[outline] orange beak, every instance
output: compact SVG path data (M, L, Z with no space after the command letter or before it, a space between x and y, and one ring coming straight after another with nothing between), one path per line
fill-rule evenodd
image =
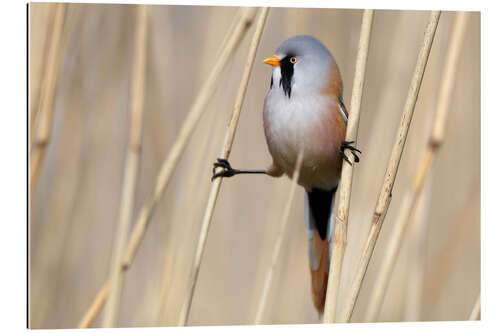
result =
M263 60L263 63L270 65L274 67L275 66L279 66L280 64L280 59L276 56L272 56Z

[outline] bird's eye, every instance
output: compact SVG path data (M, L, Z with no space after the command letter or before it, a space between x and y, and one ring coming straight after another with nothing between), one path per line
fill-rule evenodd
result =
M290 59L290 63L295 64L297 62L297 58L295 57L291 57Z

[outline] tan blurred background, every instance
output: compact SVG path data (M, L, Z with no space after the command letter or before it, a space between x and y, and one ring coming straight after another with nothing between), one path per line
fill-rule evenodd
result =
M136 9L134 5L69 4L65 11L60 51L60 67L55 98L52 136L31 205L30 238L30 327L35 328L75 328L109 273L111 252L116 231L129 128L130 90ZM423 229L409 228L380 315L380 321L467 320L480 289L480 19L478 12L471 14L460 58L444 143L431 172L416 217ZM119 319L119 326L175 326L187 292L186 288L210 184L211 165L219 154L246 58L252 27L224 72L216 92L205 111L177 167L173 179L158 206L134 261L126 274ZM291 181L248 175L224 180L211 225L188 325L253 324ZM143 141L133 214L133 224L140 208L152 193L158 171L203 81L207 78L223 39L238 9L233 7L165 6L150 6L147 49ZM363 153L354 175L347 246L339 299L342 307L365 241L429 13L421 11L375 11L357 145ZM338 9L298 9L272 8L259 46L230 160L235 167L264 168L270 163L262 126L262 105L270 83L270 69L261 63L285 38L297 34L311 34L323 41L336 59L344 79L344 100L349 107L362 11ZM436 104L443 64L455 13L442 12L389 209L352 320L363 321L367 303L400 203L424 150ZM303 189L297 190L264 321L269 324L318 323L318 316L312 304L306 238L303 225ZM30 112L37 111L44 75L48 40L52 29L54 10L51 4L30 4ZM101 326L102 314L93 325Z

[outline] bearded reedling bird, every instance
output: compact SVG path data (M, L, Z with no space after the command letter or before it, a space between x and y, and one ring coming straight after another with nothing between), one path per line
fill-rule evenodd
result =
M243 170L233 169L227 160L218 159L214 166L212 181L215 177L231 177L237 174L256 173L279 177L284 174L292 178L298 155L303 149L303 162L300 169L298 182L305 190L305 224L309 247L309 260L311 275L311 285L314 304L319 313L323 313L327 286L332 243L334 196L338 185L343 159L352 164L343 152L349 148L353 153L355 163L360 161L355 152L361 152L344 140L348 113L342 99L343 85L338 66L327 48L318 40L312 36L298 35L285 40L278 48L273 56L265 59L264 63L272 66L271 87L265 99L263 116L266 141L273 161L272 165L265 170ZM221 167L222 171L216 172Z

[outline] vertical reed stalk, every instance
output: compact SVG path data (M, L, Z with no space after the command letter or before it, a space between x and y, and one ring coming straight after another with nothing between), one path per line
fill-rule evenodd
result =
M287 228L291 209L295 192L297 187L297 183L303 158L303 150L301 150L297 158L295 169L293 174L291 187L280 225L280 229L276 239L271 261L271 265L267 274L260 300L255 320L255 324L262 324L263 315L268 301L270 289L272 282L277 261L280 254L283 241L283 237Z
M427 144L426 152L421 160L415 173L412 187L406 193L397 218L387 248L386 253L381 265L369 302L366 316L366 320L370 322L376 320L382 306L384 297L398 256L403 238L408 225L414 212L433 161L443 141L444 134L444 130L455 80L456 68L466 29L468 13L459 11L456 15L445 60L445 65L438 98L436 115L434 121L432 132Z
M137 175L140 157L142 132L142 127L144 108L144 89L145 81L148 22L148 6L144 5L138 5L136 15L135 45L133 62L133 71L131 81L131 87L130 134L123 178L122 193L121 199L117 233L114 242L114 247L111 260L110 277L109 299L104 312L103 323L103 327L116 327L118 323L121 296L124 276L124 272L121 268L122 259L126 246L131 223L133 210Z
M185 147L190 136L203 112L219 81L221 73L236 50L247 31L253 22L256 12L255 8L244 8L238 25L234 29L233 33L224 46L208 78L202 87L195 100L175 142L169 154L165 159L159 174L158 173L156 184L152 198L143 205L128 242L126 252L122 262L121 270L126 270L132 262L138 247L141 242L156 205L162 197L174 169ZM92 319L85 321L81 319L79 328L85 328L90 326L105 302L101 302L101 297L106 299L108 295L108 290L106 287L107 282L101 288L86 313L84 317ZM95 312L94 316L89 315Z
M425 29L424 38L417 60L417 62L411 82L397 135L393 147L386 171L373 216L371 225L360 262L359 262L355 277L348 296L347 303L341 319L344 322L349 321L352 315L355 304L369 263L381 228L387 212L390 202L392 190L396 177L403 150L409 130L422 80L440 16L440 11L432 11L429 17L429 21Z
M328 281L324 315L323 319L325 323L333 323L335 319L336 308L338 291L340 283L342 264L346 245L348 216L353 173L353 168L344 160L340 180L337 210L334 225L334 237ZM356 141L359 124L360 111L366 68L374 11L372 10L365 10L363 14L353 85L351 104L346 132L346 141ZM345 151L350 161L354 158L350 151Z
M54 110L55 98L60 69L62 61L61 42L66 6L63 2L52 6L56 6L53 26L47 59L47 67L45 73L40 101L40 110L37 112L34 123L30 125L36 127L32 146L30 146L30 156L29 189L31 198L35 190L51 136L52 132L52 123Z
M250 75L254 62L256 53L262 34L268 13L270 8L266 7L261 9L259 16L257 20L257 24L250 46L246 63L236 99L231 120L227 131L221 155L222 158L227 159L231 149L235 134L242 106L246 92ZM187 322L192 302L197 279L208 232L216 201L222 180L220 176L214 180L212 184L203 220L191 275L188 281L188 294L184 304L181 310L179 321L179 325L185 326Z

